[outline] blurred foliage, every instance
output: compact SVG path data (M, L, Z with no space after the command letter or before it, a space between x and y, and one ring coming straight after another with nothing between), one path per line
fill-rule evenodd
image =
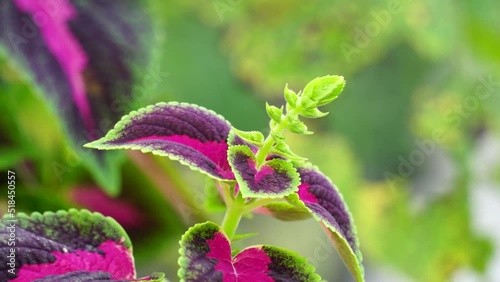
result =
M156 102L172 100L195 103L215 111L243 130L264 130L267 126L265 100L277 105L282 101L283 86L289 82L289 88L298 91L314 77L330 74L344 75L348 84L334 105L323 110L331 113L326 119L306 121L314 136L287 135L294 153L308 158L336 183L354 216L367 266L388 265L420 281L447 281L459 268L471 268L479 272L484 270L493 251L490 243L476 235L471 226L468 203L472 189L468 164L478 136L500 133L500 31L495 0L467 1L330 1L324 0L308 5L298 1L231 1L215 0L201 3L189 1L151 1L150 13L156 22L155 32L162 43L155 50L155 64L168 75L149 95L131 101L135 108ZM83 184L96 185L87 168L73 162L75 154L68 145L61 123L38 96L33 94L33 86L21 79L17 70L4 55L0 61L0 156L0 170L13 169L19 173L18 195L19 211L66 209L73 204L66 194L72 187ZM123 184L121 198L128 199L143 210L154 229L129 230L138 258L139 272L148 273L153 260L162 264L154 270L169 269L167 277L175 279L175 260L178 238L187 225L175 214L159 188L137 165L124 154L121 166ZM412 208L412 183L424 176L429 157L407 177L397 173L402 159L408 160L421 140L429 140L451 160L456 171L449 191L436 197L421 210ZM205 183L167 160L170 172L164 171L169 177L185 179L200 194ZM400 12L388 13L391 3L400 3ZM360 32L366 34L363 46L356 45ZM398 176L398 182L390 182L386 177L388 172ZM345 53L346 44L358 49L350 55ZM366 30L378 26L369 37ZM60 163L63 177L55 171Z

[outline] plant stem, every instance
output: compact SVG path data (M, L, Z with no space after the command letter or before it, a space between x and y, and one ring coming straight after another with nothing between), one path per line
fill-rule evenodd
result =
M287 126L287 116L297 116L297 110L292 108L289 112L288 110L285 115L281 118L280 122L273 127L270 128L270 133L266 138L261 148L257 151L256 156L256 163L258 168L263 164L266 158L269 154L269 152L276 141L273 136L276 134L280 135L284 131Z
M275 141L271 134L269 134L266 138L263 145L258 151L256 154L256 164L258 168L265 160L265 159L273 145L274 145Z
M275 140L273 136L274 133L282 133L285 128L285 123L283 118L282 121L277 125L273 128L271 128L271 130L269 134L266 138L262 146L258 151L256 154L256 161L257 167L260 167L264 162L269 153L269 152L274 144L275 144Z
M241 219L245 206L245 202L243 198L239 192L234 201L230 204L227 207L226 213L221 227L228 238L232 240Z
M261 199L249 204L248 204L245 206L244 213L245 214L252 211L253 210L262 206L275 202L282 200L280 199Z

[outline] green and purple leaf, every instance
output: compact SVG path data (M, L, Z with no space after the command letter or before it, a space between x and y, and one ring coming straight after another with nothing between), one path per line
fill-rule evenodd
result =
M255 156L250 147L241 145L231 146L228 151L228 159L235 177L238 181L239 187L243 197L264 198L277 198L289 195L297 191L300 183L299 175L291 163L283 159L275 158L267 161L258 168L256 163Z
M249 247L232 257L230 241L219 227L215 223L208 222L194 225L182 236L179 262L180 268L178 274L182 281L222 281L226 282L277 281L320 281L320 276L315 273L315 269L305 259L290 251L275 247L262 245Z
M233 127L229 135L228 142L231 146L234 145L243 145L252 144L258 146L262 146L263 143L265 139L262 133L258 131L240 131Z
M81 281L135 281L135 269L133 261L131 242L124 230L111 218L105 217L98 213L91 213L85 210L80 211L74 209L67 211L39 213L34 213L29 216L25 214L18 214L14 219L6 214L0 222L0 281L64 281L70 279Z
M256 140L260 139L260 138L259 134L254 131L250 132L243 132L238 130L233 127L229 132L227 142L229 147L242 145L240 146L246 146L250 148L253 153L257 153L258 149L262 144L255 144L258 143L262 143ZM251 137L244 135L256 135ZM244 136L246 137L241 137Z
M84 282L103 282L108 281L113 282L165 282L164 275L163 273L155 273L149 276L131 280L118 280L112 279L110 274L106 272L100 272L78 271L74 271L63 274L46 276L47 277L34 280L34 282L59 282L63 281ZM17 279L12 281L23 282L27 280L21 280Z
M312 166L308 165L297 169L302 180L297 193L289 197L292 203L299 201L299 206L305 206L313 215L315 219L321 222L344 262L357 281L364 281L364 272L362 264L362 256L360 250L355 228L352 217L343 200L341 195L328 178Z
M224 118L204 108L189 104L171 102L173 103L160 103L132 112L128 115L123 117L106 136L84 146L103 150L122 149L140 150L144 152L150 152L157 155L166 156L173 160L177 160L193 169L198 170L217 180L235 180L227 159L227 152L228 148L227 139L231 126Z
M110 173L111 166L108 162L115 161L115 157L81 149L81 145L103 136L118 119L130 110L128 106L132 100L133 87L137 86L136 91L144 91L143 87L150 87L162 77L156 68L148 69L146 64L152 39L151 24L142 4L132 1L69 0L63 1L13 0L0 2L0 45L6 54L36 87L64 123L64 127L81 156L87 162L97 181L108 188L108 192L115 193L119 184L119 176L117 171ZM138 86L139 79L142 79L150 84Z

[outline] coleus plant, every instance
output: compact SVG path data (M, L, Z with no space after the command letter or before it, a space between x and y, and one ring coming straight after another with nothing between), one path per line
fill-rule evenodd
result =
M178 276L183 281L321 281L320 277L306 260L295 253L281 248L267 245L250 246L235 254L231 248L231 242L247 235L235 233L240 221L245 214L253 212L267 214L285 220L302 219L311 215L321 224L356 281L364 281L362 259L352 218L339 192L329 179L305 159L293 153L286 143L283 132L287 130L299 134L312 134L298 117L316 118L326 116L317 108L335 100L343 89L345 82L342 76L325 76L313 80L301 91L297 93L285 87L284 94L287 106L280 108L266 104L266 109L270 119L270 131L267 137L256 131L247 132L238 130L222 117L211 111L195 105L182 103L160 103L135 111L124 117L104 137L84 146L103 150L124 149L139 150L170 158L179 162L214 179L226 208L225 216L221 225L211 222L199 223L188 230L181 238ZM130 259L130 243L123 231L113 220L83 211L79 212L73 210L68 213L74 216L56 221L55 216L69 214L64 212L53 214L22 216L26 223L21 226L22 234L30 234L19 242L21 247L43 258L34 260L19 258L16 263L20 270L15 279L22 279L26 268L43 274L45 270L61 267L61 256L81 252L80 260L105 260L109 251ZM66 272L59 270L51 270L50 275L96 275L96 271L110 279L134 281L134 270L130 260L124 259L109 267L69 267ZM80 213L94 220L85 222L85 227L77 226L83 223ZM33 247L41 242L45 247L43 254L38 254L39 250ZM60 232L62 228L69 231L75 238L68 238ZM1 246L6 248L7 236L2 234ZM80 243L77 237L93 236ZM148 279L161 279L159 273ZM2 222L7 226L7 218ZM89 279L77 281L95 281Z

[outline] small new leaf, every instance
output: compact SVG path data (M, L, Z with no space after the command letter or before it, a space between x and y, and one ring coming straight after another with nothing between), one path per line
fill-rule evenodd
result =
M270 134L276 142L278 142L284 140L285 138L283 134L283 132L273 131L272 130ZM271 120L269 124L271 129L277 126L277 123L275 121Z
M303 97L300 97L300 104L303 108L308 109L313 109L317 107L318 106L318 102L314 100L309 97L305 96L301 96Z
M281 119L283 112L283 106L282 108L278 108L274 106L272 106L267 103L266 104L266 110L270 118L274 121L278 123L282 120Z
M262 145L264 141L264 137L262 133L258 131L240 131L233 127L232 130L240 137L246 141L253 144L258 145Z
M292 152L289 146L284 142L280 141L272 148L271 152L274 153L278 154L284 157L293 161L298 161L303 162L301 161L305 161L308 159L299 156Z
M295 108L297 107L297 103L298 97L296 93L292 90L288 89L288 83L285 87L284 92L284 96L286 101L291 108Z
M327 113L319 111L317 108L313 108L311 109L302 109L301 113L300 111L300 115L301 115L308 118L318 118L323 117L327 115L328 115L328 111Z
M298 134L309 135L314 133L312 132L307 130L307 126L302 122L298 123L293 125L291 125L287 128L292 132Z
M317 106L325 105L329 103L335 99L342 91L345 85L345 79L341 76L337 76L333 75L329 76L319 77L315 79L308 83L304 89L303 97L307 97L317 102Z
M285 140L285 138L282 132L272 132L270 133L275 142L280 142L284 140Z
M290 115L290 114L286 116L286 121L287 121L289 125L293 125L296 124L301 123L301 122L297 115Z
M294 133L299 134L304 134L306 135L314 133L307 130L307 126L302 122L301 122L297 116L287 115L287 123L288 121L287 129Z

